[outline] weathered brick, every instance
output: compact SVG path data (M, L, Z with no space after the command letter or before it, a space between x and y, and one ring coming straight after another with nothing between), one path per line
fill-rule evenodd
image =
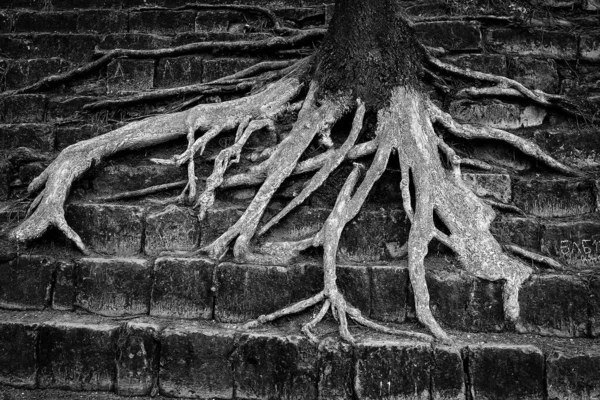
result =
M354 373L353 357L354 349L350 344L329 337L322 340L319 345L319 382L318 386L319 400L344 400L349 398L353 398L353 384L352 377Z
M134 165L125 165L118 163L111 165L104 165L96 169L93 181L94 192L99 195L105 196L120 192L138 190L157 185L165 184L184 179L186 178L185 172L180 168L172 166L164 166L153 164L143 164L139 162Z
M372 284L371 297L371 318L381 321L390 322L404 322L407 313L408 279L408 272L406 267L392 266L375 266L371 267Z
M570 218L572 219L548 220L543 223L542 238L542 251L547 254L557 257L562 262L572 267L585 268L583 269L598 267L600 264L600 222L592 219L578 219Z
M116 363L117 368L116 381L116 394L123 396L150 396L156 387L158 377L159 365L159 328L157 324L153 323L148 323L141 320L137 321L126 322L119 335L118 352Z
M62 96L58 97L53 97L49 99L48 104L46 119L50 121L57 121L75 119L82 110L83 106L90 103L96 102L99 98L90 96L65 97Z
M507 216L498 216L493 222L491 228L492 233L501 243L511 243L537 250L541 249L541 234L542 226L540 220L534 218L530 218Z
M529 57L515 57L510 59L509 66L509 77L521 83L531 89L536 89L544 91L548 93L556 93L559 85L559 78L557 69L554 61L546 59L537 59Z
M139 12L131 12L129 16L129 26L130 32L136 33L141 32L150 32L162 34L171 34L179 32L195 32L195 23L196 13L193 11L182 11L144 10Z
M473 398L482 399L544 399L544 357L541 351L533 346L519 345L483 344L470 346L467 350L468 356L468 369L471 382L471 389Z
M196 215L191 209L171 205L163 210L150 214L146 218L146 228L145 253L151 255L157 255L166 250L193 250L198 246L200 238L200 225Z
M580 354L573 354L567 351L554 350L548 357L546 361L546 369L548 398L553 399L567 399L578 400L600 398L600 378L597 373L600 369L600 355L597 351L587 350Z
M400 210L387 210L382 207L380 210L366 210L359 213L345 228L341 237L338 251L341 256L353 261L361 262L370 261L375 261L393 258L389 251L390 244L395 243L404 243L408 238L408 232L409 226L404 212Z
M195 32L210 32L214 31L221 32L226 32L231 23L238 19L238 22L243 14L229 11L210 11L200 10L195 19Z
M10 185L14 171L13 170L13 166L11 162L7 160L0 160L0 201L5 201L9 198L11 190ZM0 216L0 221L4 222L1 217Z
M317 349L308 339L302 336L281 336L267 332L263 333L242 334L232 355L236 395L241 398L257 398L266 399L270 398L291 399L315 399L317 395L318 380Z
M274 266L240 265L229 263L222 263L217 267L215 284L216 290L215 320L222 322L241 322L256 318L261 315L273 312L290 304L290 294L289 275L286 268Z
M593 337L600 337L600 278L595 276L594 276L588 280L589 290L589 311L590 335Z
M92 138L111 131L115 126L111 125L85 124L87 125L71 126L66 126L60 125L56 127L56 147L59 151L69 146L78 142Z
M370 315L371 311L371 291L370 272L368 267L360 266L345 266L339 265L336 271L337 277L337 281L340 291L348 303L357 308L365 315Z
M455 65L477 71L493 74L505 76L507 75L507 67L506 56L498 54L466 54L450 57L444 60Z
M149 303L152 284L151 277L151 266L148 261L141 259L123 258L125 259L83 258L77 262L76 283L77 292L75 305L79 307L97 314L108 316L120 316L143 315L149 313Z
M381 342L370 340L359 343L355 350L355 378L354 387L358 398L362 400L372 399L429 398L430 394L430 373L433 362L430 346L424 343L412 342Z
M78 10L77 27L78 32L85 33L110 33L127 32L128 26L128 14L124 12L109 10Z
M520 315L522 324L528 331L553 336L588 336L588 300L589 296L587 284L577 278L568 276L552 275L542 275L534 277L523 285L519 293Z
M581 35L580 52L581 56L584 60L593 61L600 61L600 34L594 35Z
M542 125L547 114L546 110L533 106L522 106L515 104L510 104L497 101L476 102L468 100L459 100L451 103L449 109L450 113L455 117L467 122L486 125L492 127L502 129L515 129L523 127L532 127Z
M466 377L464 371L464 365L460 349L453 347L442 345L435 345L433 348L433 362L434 366L431 372L431 398L435 400L465 399L466 395Z
M148 60L115 60L110 63L107 68L107 77L108 93L117 93L123 91L138 91L151 89L154 84L154 61Z
M11 150L20 147L25 147L46 152L52 151L54 147L54 133L51 125L41 124L30 124L0 124L0 149L5 150Z
M38 382L39 388L52 388L82 391L80 390L112 391L114 387L114 381L116 373L117 344L119 324L80 317L58 317L43 324L40 329L38 372Z
M126 256L139 254L142 246L143 224L144 209L136 206L92 204L78 203L68 205L66 215L67 223L77 232L86 244L100 254Z
M228 207L226 208L216 207L208 210L204 219L200 222L201 226L201 241L200 246L202 247L210 244L222 234L240 218L244 210L237 207Z
M160 59L157 68L156 79L155 86L165 88L182 86L202 82L202 58L195 56L185 56L187 57L166 58Z
M508 174L475 173L463 173L462 178L468 187L477 195L481 197L487 197L505 203L510 203L512 196L511 179Z
M502 297L502 284L483 281L468 275L451 272L429 270L426 276L430 297L430 306L433 314L438 321L447 326L452 328L470 331L501 331L504 327L504 317Z
M255 59L237 58L227 58L223 59L219 59L205 60L203 64L203 73L202 82L210 82L219 78L227 76L247 68L257 63L259 60Z
M35 123L44 121L47 102L47 97L44 95L25 94L6 97L0 99L0 123Z
M534 55L560 59L575 59L577 55L577 36L565 32L537 30L522 30L505 28L507 29L497 29L488 31L485 38L488 45L493 46L497 51L521 55Z
M5 67L6 69L4 81L7 89L15 89L23 87L38 81L49 75L62 73L71 68L72 64L60 58L50 58L46 59L37 59L15 60L10 60Z
M592 181L579 179L557 179L551 180L543 179L516 179L514 185L514 203L525 212L532 215L543 217L558 217L571 216L585 214L592 212L595 206L595 198L593 185Z
M164 36L148 34L130 33L115 33L111 34L105 35L98 46L101 49L111 50L115 48L130 49L154 49L168 47L172 45L173 39L168 36Z
M93 54L95 46L99 44L101 38L96 35L84 34L46 33L38 33L34 34L29 34L17 35L17 40L22 42L27 47L27 51L21 54L17 54L14 58L45 58L60 57L78 64L82 64L90 59Z
M6 263L0 265L2 272L0 275L0 306L4 308L22 310L43 310L50 302L50 298L52 287L52 282L55 265L54 261L42 256L21 256Z
M10 58L33 58L29 53L28 44L29 46L28 40L21 35L0 34L0 47L2 50L3 57Z
M8 33L12 31L13 25L13 20L10 14L4 12L0 12L0 33Z
M212 260L201 258L171 258L167 257L157 259L154 268L154 282L150 307L150 315L194 319L200 318L213 319L213 284L213 280L215 265Z
M441 47L447 50L452 51L479 50L482 45L482 38L479 23L456 21L451 21L447 22L428 22L415 24L417 36L425 45L435 47Z
M55 278L52 293L52 308L56 310L65 311L71 311L74 307L76 293L75 284L75 264L68 262L58 261L56 264Z
M75 12L63 11L65 12L20 12L16 14L14 24L14 32L77 32L77 13Z
M0 321L0 384L5 385L32 389L36 387L36 370L38 334L35 323L19 320L19 318L4 312Z
M230 357L234 349L234 334L230 331L200 325L196 323L180 323L173 324L162 333L159 383L161 394L171 397L206 398L233 398L234 382L232 364Z

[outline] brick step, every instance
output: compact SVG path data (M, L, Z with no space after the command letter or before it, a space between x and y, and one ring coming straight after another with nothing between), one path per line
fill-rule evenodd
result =
M0 308L19 310L39 310L50 309L62 311L82 310L110 317L144 316L212 320L225 323L239 323L272 312L318 293L323 287L322 266L307 262L285 266L262 266L224 262L220 263L204 258L185 258L163 257L157 259L125 258L82 258L76 261L61 261L42 255L17 257L0 265ZM521 321L527 332L559 337L600 337L600 279L598 275L550 274L539 273L525 283L520 292ZM502 284L480 280L456 269L451 259L427 258L427 277L433 314L444 327L470 332L506 332L503 313ZM367 316L378 321L398 323L414 321L415 315L406 261L400 261L394 264L338 265L338 283L346 298Z
M453 345L432 345L374 333L364 329L352 327L357 340L352 346L336 338L334 321L324 321L317 332L326 336L318 346L298 333L302 321L296 320L278 327L271 326L251 331L236 331L224 325L205 322L140 318L127 321L117 321L101 317L45 312L0 312L0 383L17 388L115 392L122 396L160 394L168 397L242 399L270 398L287 399L323 399L426 398L463 399L470 395L476 398L519 398L540 399L547 398L593 399L600 394L600 380L596 374L600 365L600 347L596 340L564 340L522 335L456 335Z

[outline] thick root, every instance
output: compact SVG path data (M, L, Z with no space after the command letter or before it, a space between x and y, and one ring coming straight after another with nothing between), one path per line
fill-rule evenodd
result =
M223 121L227 121L229 127L233 129L246 117L263 118L280 109L295 98L302 86L299 77L303 72L301 70L269 86L263 91L252 96L224 103L200 105L187 111L159 116L132 123L109 133L73 145L64 150L29 186L29 193L44 189L35 201L37 207L28 218L12 232L12 236L19 241L28 241L38 238L51 226L55 226L62 230L77 246L82 252L88 252L81 240L68 226L64 220L63 207L73 182L80 177L93 165L98 163L105 158L124 150L134 150L155 145L176 139L190 132L190 126L195 130L207 131L217 126L223 126Z

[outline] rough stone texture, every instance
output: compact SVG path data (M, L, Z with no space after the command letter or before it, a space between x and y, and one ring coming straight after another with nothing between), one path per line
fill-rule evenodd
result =
M250 67L260 61L253 58L248 59L244 58L221 58L219 59L205 60L203 64L203 69L202 82L210 82L219 78L227 76Z
M64 97L53 97L49 99L46 115L46 119L49 121L60 121L71 120L77 118L79 113L81 112L84 105L97 101L98 98L91 96Z
M516 179L513 187L514 193L514 203L526 213L542 217L560 217L586 214L592 212L595 207L595 197L593 184L590 180L572 179L558 179L552 180L530 179Z
M14 22L14 32L75 32L77 29L77 13L73 12L20 12L15 15Z
M129 26L130 32L138 33L139 32L148 32L166 34L171 34L179 32L194 32L195 28L195 23L196 13L193 11L163 11L145 10L138 12L134 11L129 14Z
M471 395L477 399L544 399L544 357L541 351L533 346L519 345L483 344L479 345L468 346L467 352L468 356L468 368L471 384Z
M200 10L197 15L195 21L195 28L196 32L224 32L229 30L230 25L239 22L239 18L244 14L228 11L224 11Z
M474 102L470 100L459 100L451 103L449 109L450 113L456 118L470 123L481 124L500 129L515 129L523 127L534 127L542 124L547 114L546 110L533 106L520 106L516 104L510 104L495 100L483 102Z
M112 130L115 127L113 125L95 124L84 124L86 125L70 126L64 126L60 125L56 127L56 149L60 151L69 146L80 141L89 139L108 132Z
M154 70L154 61L148 60L131 60L121 59L112 61L107 68L107 77L108 93L112 94L125 91L134 91L147 90L153 88Z
M112 33L104 36L98 46L100 48L110 50L115 48L134 49L155 49L168 47L172 45L173 41L172 37L148 34L128 33Z
M600 35L596 34L597 35L582 35L581 37L580 50L581 56L584 60L593 61L595 62L600 61Z
M52 151L54 143L54 133L51 126L44 124L10 124L6 125L0 124L0 150L8 150L15 149L19 147L26 147L37 150L45 151Z
M590 329L590 333L592 337L600 337L600 277L593 276L588 280L589 288L589 309Z
M5 75L3 79L3 84L0 82L0 89L4 88L9 89L17 89L33 83L49 75L65 72L72 67L71 63L59 58L48 58L46 59L37 59L15 60L11 60L7 62L0 62L0 65L4 64L5 71Z
M20 321L16 321L5 314L0 322L0 384L17 387L30 388L35 388L36 384L36 375L37 349L38 333L35 329L35 324L26 324Z
M524 284L519 294L519 300L521 312L521 320L527 331L553 336L588 336L588 301L589 295L587 285L581 280L575 277L555 275L536 276L530 281Z
M84 390L111 391L114 387L116 371L117 343L119 328L117 324L99 321L94 319L59 317L43 324L40 329L38 384L40 388L54 388L79 391Z
M318 380L317 349L305 336L290 336L282 337L278 335L267 333L252 333L250 334L242 334L232 355L236 396L240 398L255 399L313 399L317 397Z
M586 219L572 219L546 220L543 224L541 243L543 252L556 257L562 262L572 267L584 269L597 268L600 264L600 222L596 220L584 218Z
M371 287L370 272L368 267L360 266L338 266L336 271L337 275L337 281L340 291L344 296L347 302L360 310L363 314L367 316L371 314L371 291L376 289Z
M241 265L230 263L222 263L217 268L215 276L216 298L215 312L214 319L220 322L241 322L256 318L261 315L273 312L290 304L290 296L291 288L289 282L289 277L287 269L283 267L271 266Z
M75 203L68 205L66 215L67 223L80 235L85 244L100 254L127 256L139 254L142 246L144 208L134 206Z
M466 397L466 377L464 371L463 361L460 348L441 345L433 345L433 362L434 366L431 372L431 395L433 400L448 400L452 399L461 400Z
M465 54L447 58L443 61L449 62L463 68L468 68L472 70L477 71L505 76L507 75L507 65L506 56L498 54Z
M56 264L55 277L52 294L52 308L56 310L65 311L71 311L74 307L76 293L75 282L75 266L73 263L69 262L58 261Z
M600 397L600 378L597 372L600 371L600 354L597 349L585 351L581 354L573 354L567 351L563 352L558 350L552 352L548 357L546 361L547 390L549 399L570 399L574 400L585 399L594 399Z
M120 192L130 191L144 189L152 186L175 182L186 178L184 170L173 166L153 165L155 164L145 165L131 165L126 165L119 164L113 165L104 165L98 168L94 174L93 184L94 192L100 195L111 195Z
M79 307L97 314L116 317L121 316L144 315L148 313L151 287L151 265L147 260L130 258L116 259L94 258L85 258L77 261L76 284L77 292L75 305Z
M210 244L222 234L242 216L243 210L238 207L228 207L226 208L216 207L207 211L204 219L200 222L201 228L201 241L200 246L202 247Z
M42 256L20 256L12 260L0 265L0 307L19 310L42 310L50 303L50 299L52 287L52 278L55 266L53 260Z
M116 383L116 394L123 396L146 396L151 395L154 388L156 388L159 368L159 352L160 344L158 336L159 334L159 327L156 323L140 321L127 322L120 332L116 364L117 368Z
M356 262L377 261L385 259L393 258L393 254L389 250L389 245L397 243L404 244L408 238L408 230L409 226L404 212L399 210L387 210L382 208L377 211L364 211L359 213L345 228L342 234L338 250L338 256L343 260L347 260Z
M194 56L184 56L186 57L166 58L160 59L157 67L155 87L166 88L189 85L202 82L203 66L202 57Z
M0 99L0 123L36 123L43 122L45 117L45 112L47 101L47 97L44 95L32 94L25 94L21 95L16 95L8 97L4 97Z
M213 278L215 265L213 261L205 258L174 258L164 257L156 260L154 268L154 282L150 310L150 315L157 316L196 319L194 318L213 319Z
M577 54L577 36L565 32L537 30L533 29L525 30L503 28L505 29L499 29L489 30L486 35L486 42L497 51L522 55L530 55L541 56L560 59L575 59Z
M107 33L126 32L128 28L128 14L125 12L110 10L101 10L81 10L78 12L77 27L78 31L84 33Z
M381 321L390 322L404 322L407 310L407 301L409 281L408 280L408 271L405 267L391 266L371 266L372 287L374 288L371 293L371 318Z
M449 327L469 331L501 331L504 327L504 317L502 297L502 284L484 281L467 275L448 271L428 271L426 277L430 295L430 307L437 321Z
M232 398L234 382L231 355L234 350L234 337L233 332L215 328L200 326L194 323L177 323L168 328L162 333L161 344L160 373L159 377L160 393L167 396L194 398Z
M353 377L354 373L353 356L354 350L352 345L330 338L324 338L319 345L319 379L318 388L319 400L345 400L353 397Z
M411 399L430 398L430 373L433 363L433 358L431 352L431 347L427 344L415 342L399 342L395 340L386 342L368 341L359 343L355 350L355 379L354 386L357 398L361 400L374 399Z
M556 93L558 89L559 79L557 68L555 62L551 60L537 59L529 57L513 57L509 63L509 77L516 80L531 89L536 89L544 91L548 93Z
M481 197L485 197L505 203L510 203L512 196L511 177L507 174L477 173L463 173L462 178L469 188L477 195Z
M158 255L163 251L190 251L198 247L200 239L200 224L194 212L190 208L186 208L170 205L163 210L147 215L146 220L145 253L149 255Z
M417 36L425 45L435 47L441 47L450 51L480 50L482 45L481 40L482 39L479 23L475 22L451 21L449 22L433 22L419 23L415 25Z
M500 243L512 243L539 251L541 244L541 234L542 226L540 220L534 218L506 216L503 215L496 218L493 222L490 230Z

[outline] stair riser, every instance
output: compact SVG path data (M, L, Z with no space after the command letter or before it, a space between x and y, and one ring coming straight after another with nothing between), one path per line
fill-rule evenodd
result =
M277 310L318 293L323 287L322 267L313 264L295 265L286 268L225 263L217 264L207 259L160 258L155 263L139 259L82 259L73 265L37 257L21 257L0 266L0 308L23 310L40 310L51 307L56 310L82 309L105 316L124 317L148 315L160 317L212 320L221 322L240 323ZM520 290L521 322L529 332L562 337L597 337L600 333L600 280L594 278L586 279L565 275L541 275L532 277ZM441 270L430 260L426 277L430 294L430 303L433 314L445 327L474 332L505 332L501 283L488 282L459 273ZM415 318L415 314L406 262L393 266L338 266L337 279L340 289L350 303L359 308L364 315L380 321L401 323Z
M595 372L600 364L600 354L590 351L578 354L550 349L546 356L535 346L496 344L443 346L395 340L360 339L354 347L329 337L317 346L301 336L277 333L273 331L245 333L191 322L173 322L166 328L157 320L137 320L118 324L91 318L77 320L67 317L55 317L37 322L19 320L15 315L1 319L0 332L0 383L19 387L111 391L124 395L148 395L157 391L166 396L197 398L225 398L336 399L382 399L413 398L464 399L468 391L478 398L522 398L543 399L546 390L554 396L578 399L600 393L600 380Z

